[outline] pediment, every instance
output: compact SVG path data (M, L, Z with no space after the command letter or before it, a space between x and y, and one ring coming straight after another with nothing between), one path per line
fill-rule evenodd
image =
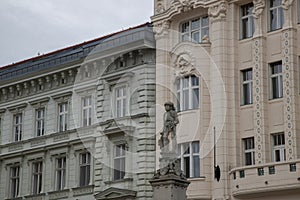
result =
M116 188L111 187L95 195L95 199L98 200L131 200L135 199L136 195L136 191L124 189Z

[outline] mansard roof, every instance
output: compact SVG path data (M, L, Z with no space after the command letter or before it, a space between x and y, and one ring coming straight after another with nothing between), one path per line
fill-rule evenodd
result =
M119 46L125 45L139 40L147 39L154 44L154 37L152 33L148 34L139 34L137 32L149 30L152 26L149 22L124 30L112 33L92 40L54 51L46 54L35 57L15 63L6 66L0 67L0 82L14 78L33 73L37 71L42 71L48 69L52 69L61 65L76 62L80 62L91 53L91 51L95 52L94 48L97 47L96 51L104 51L110 48L115 48ZM126 36L134 33L135 37L128 37Z

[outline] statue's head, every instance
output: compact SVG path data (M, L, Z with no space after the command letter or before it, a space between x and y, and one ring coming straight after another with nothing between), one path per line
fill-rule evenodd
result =
M174 104L171 102L167 102L163 105L165 106L165 110L167 111L174 110Z

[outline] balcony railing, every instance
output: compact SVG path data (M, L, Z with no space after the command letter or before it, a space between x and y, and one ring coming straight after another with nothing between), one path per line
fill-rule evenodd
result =
M300 189L300 160L296 160L291 162L271 163L263 165L247 166L233 169L230 173L231 174L233 195L237 197L245 197L248 195L253 195L262 193L267 192L288 190L295 189Z

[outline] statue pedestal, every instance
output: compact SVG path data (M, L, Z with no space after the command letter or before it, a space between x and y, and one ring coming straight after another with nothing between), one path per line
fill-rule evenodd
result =
M175 153L162 153L163 155L168 157L161 157L160 160L160 166L162 166L155 174L153 178L149 181L153 188L153 199L156 200L186 200L186 190L188 186L190 183L185 177L182 172L180 168L180 161L174 157Z

